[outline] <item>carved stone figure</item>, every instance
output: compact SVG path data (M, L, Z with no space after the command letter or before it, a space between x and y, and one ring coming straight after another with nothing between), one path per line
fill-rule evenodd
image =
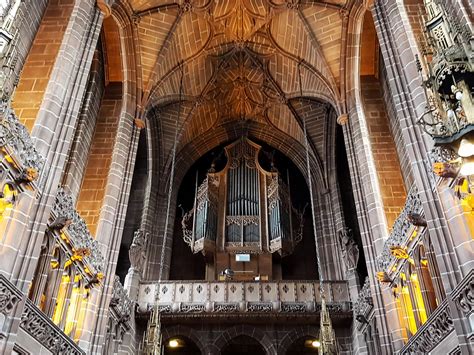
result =
M348 271L356 268L359 258L359 249L352 235L352 229L346 228L339 231L338 234L339 240L341 244L341 248L343 259L346 265Z
M129 249L129 258L131 263L131 267L141 273L146 257L145 252L145 248L148 236L148 233L146 233L142 230L138 229L134 234L134 237L131 245Z

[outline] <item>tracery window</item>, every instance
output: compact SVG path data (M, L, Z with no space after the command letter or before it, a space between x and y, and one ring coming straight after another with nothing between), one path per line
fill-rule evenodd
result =
M426 234L423 239L414 249L413 252L402 267L398 276L394 281L392 289L396 299L400 322L404 328L406 338L408 338L416 333L420 326L424 324L430 315L445 296L439 283L439 272L434 259L434 255L430 255L430 243L429 236Z
M83 278L81 271L76 266L73 259L67 257L56 240L48 233L46 232L35 274L29 292L29 298L33 302L59 327L71 338L78 339L80 326L84 319L85 313L82 307L86 304L89 292L88 286Z

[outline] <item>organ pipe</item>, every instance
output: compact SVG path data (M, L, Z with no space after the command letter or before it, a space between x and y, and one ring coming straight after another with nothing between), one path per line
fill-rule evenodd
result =
M289 187L281 178L279 172L275 171L268 172L261 167L258 161L258 156L261 146L244 137L224 148L228 159L227 164L219 173L211 169L203 183L197 187L193 209L185 214L182 223L185 240L194 252L201 252L205 254L212 254L216 252L216 244L222 247L225 252L233 253L248 252L252 253L277 252L284 256L291 253L298 242L302 233L302 215L292 207ZM263 238L262 231L266 231L268 244L262 242ZM192 222L191 231L188 226L192 216ZM261 204L261 196L265 196L265 201ZM298 231L293 232L294 226L298 226ZM218 226L218 221L224 224Z

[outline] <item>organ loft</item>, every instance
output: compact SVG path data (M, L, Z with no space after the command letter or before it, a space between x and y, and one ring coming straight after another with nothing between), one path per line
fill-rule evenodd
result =
M275 253L281 257L291 253L302 237L303 217L292 205L289 188L278 171L265 171L258 162L258 155L261 147L244 137L225 148L227 163L222 171L209 170L205 179L198 188L193 209L182 218L184 239L194 253L201 252L206 258L206 280L226 279L226 272L233 272L232 278L238 280L281 280L281 267L274 267L271 254Z

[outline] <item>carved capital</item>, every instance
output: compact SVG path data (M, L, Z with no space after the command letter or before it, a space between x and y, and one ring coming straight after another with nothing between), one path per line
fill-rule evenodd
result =
M337 123L340 125L344 125L347 124L348 120L348 114L341 114L337 119Z
M104 18L106 18L110 16L112 11L111 8L111 4L110 6L107 0L97 0L96 4L100 11L104 14Z
M139 129L142 129L146 127L145 121L139 118L135 118L134 121L135 126Z

